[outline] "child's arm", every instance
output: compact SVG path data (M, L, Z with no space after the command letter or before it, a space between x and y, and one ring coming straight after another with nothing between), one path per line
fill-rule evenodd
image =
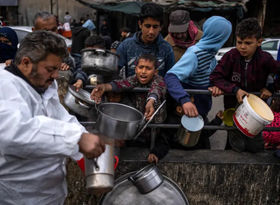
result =
M98 85L92 90L91 95L91 99L93 99L98 105L101 101L101 98L104 93L104 92L111 91L112 89L112 85L108 83L106 84L100 84Z
M212 85L216 86L226 93L233 93L233 89L237 89L237 85L230 80L232 76L232 67L234 64L235 63L231 61L232 50L226 53L225 53L221 60L218 63L213 71L210 75L210 81Z
M155 162L157 163L159 159L161 159L166 156L166 155L169 151L170 147L169 144L169 140L162 135L160 131L160 135L156 137L155 144L151 151L150 152L147 159L150 163Z
M154 98L155 101L164 99L166 94L166 86L164 81L162 77L158 75L155 75L152 82L150 90L148 92L148 99L150 98Z
M149 120L150 118L153 114L155 112L154 105L155 100L152 98L151 99L150 98L146 104L145 109L145 114L144 114L146 119Z

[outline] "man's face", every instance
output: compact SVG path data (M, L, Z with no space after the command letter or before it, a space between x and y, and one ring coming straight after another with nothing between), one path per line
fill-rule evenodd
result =
M38 18L36 22L36 24L34 30L42 30L51 31L57 33L58 33L57 26L57 22L55 18L56 17L51 17L51 18L44 20L42 18Z
M0 37L0 43L2 43L12 46L12 44L10 40L5 37L1 36Z
M186 40L187 36L187 32L182 32L180 33L174 33L170 34L174 37L173 38L183 41Z
M142 24L139 20L138 23L138 24L142 32L142 39L145 44L153 43L154 41L158 36L161 30L161 27L160 22L152 18L148 17L149 18L144 19Z
M260 39L258 40L254 37L248 37L242 40L242 39L237 36L236 41L236 47L238 51L239 51L241 56L248 60L251 59L255 52L258 47L262 45L261 44L262 40Z
M157 70L155 68L154 62L149 61L144 59L139 59L138 63L135 69L136 76L138 80L141 84L146 84L150 82L153 77L157 72Z
M39 88L45 90L50 86L55 79L57 79L60 66L62 62L60 57L55 56L57 55L49 54L45 59L41 61L37 64L31 64L30 72L29 73L25 75L34 87Z
M125 38L127 34L127 32L122 31L121 34L122 37Z

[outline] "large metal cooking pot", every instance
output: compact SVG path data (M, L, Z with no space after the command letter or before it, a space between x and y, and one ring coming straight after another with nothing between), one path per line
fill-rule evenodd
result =
M102 134L111 138L118 139L133 139L139 129L142 125L143 119L143 114L138 110L130 106L118 103L101 103L97 108L98 114L96 125L96 129Z
M116 163L118 163L118 160L115 162L114 150L114 146L112 145L106 144L105 151L98 158L90 159L89 159L85 157L85 167L86 183L86 187L90 193L104 193L109 191L113 188L114 184L114 167L116 167Z
M116 74L118 71L118 55L109 51L100 49L94 49L89 48L81 50L82 59L81 57L81 66L84 72L85 71L88 75L92 74L96 74L109 75Z
M99 204L102 205L132 205L130 204L137 205L150 205L154 204L171 205L189 205L187 198L184 193L180 188L174 181L167 177L163 175L163 181L160 186L155 189L149 193L145 194L140 193L138 189L128 178L137 172L134 171L121 176L116 181L115 179L115 184L111 192L109 192L102 196L101 200Z
M95 107L95 103L90 97L90 93L85 90L81 89L78 90L80 91L76 91L75 87L72 85L71 84L68 88L68 90L64 99L64 102L65 104L69 109L77 114L78 114L85 117L92 118L95 112L96 112Z
M156 166L152 164L150 164L129 177L128 179L137 187L140 193L145 194L146 194L152 191L158 187L159 186L160 186L163 181L163 178L161 174Z

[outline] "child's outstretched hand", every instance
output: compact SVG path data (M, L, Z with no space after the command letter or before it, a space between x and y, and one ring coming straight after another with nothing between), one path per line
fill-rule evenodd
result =
M244 95L249 96L249 94L245 91L241 89L238 89L237 94L236 92L236 97L239 104L241 104L243 101L243 96L246 96Z
M146 119L149 120L151 116L152 116L155 111L154 106L154 101L155 101L154 99L150 99L146 104L145 109L145 114L144 114Z
M155 163L153 162L158 163L158 157L154 154L151 153L149 154L147 159L149 163Z
M215 86L212 87L209 87L208 89L212 94L212 96L216 97L221 95L225 93L219 88Z
M91 96L90 96L92 100L94 100L98 105L101 101L101 98L105 91L107 91L106 88L107 87L106 84L101 84L97 85L92 91L91 94Z
M222 120L223 120L224 116L223 115L223 111L221 110L219 111L217 111L219 112L215 115Z
M183 104L182 107L185 115L187 115L189 117L195 117L199 115L197 114L199 114L195 105L196 104L194 104L191 102L187 102Z
M265 99L267 99L272 96L272 94L268 89L264 88L260 90L260 98Z
M83 87L83 81L80 79L78 79L73 85L76 89L76 91L80 91L78 90Z

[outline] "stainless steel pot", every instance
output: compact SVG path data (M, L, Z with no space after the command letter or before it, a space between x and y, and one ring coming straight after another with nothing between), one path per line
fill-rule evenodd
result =
M106 144L105 151L105 152L101 154L98 158L90 159L89 159L85 157L85 166L86 184L86 188L92 193L104 193L109 191L113 188L114 184L114 166L115 162L114 153L114 146L112 145Z
M64 99L64 102L65 104L69 109L77 114L78 114L85 117L91 118L92 116L95 112L95 106L94 108L95 103L90 97L90 93L82 89L79 89L79 91L76 91L74 86L73 85L69 85L71 86L68 86L68 90Z
M118 71L118 55L109 51L100 49L92 49L86 48L88 49L83 49L81 52L82 56L81 61L81 66L82 68L88 75L93 74L111 75L117 73Z
M136 134L138 130L142 125L141 123L143 118L143 114L138 110L130 106L118 103L102 103L97 107L98 115L96 124L96 128L98 132L110 138L119 139L132 139Z
M195 146L198 142L202 128L203 128L204 124L203 118L199 115L198 117L194 117L190 118L185 115L183 115L181 119L181 124L176 134L177 141L182 145L186 147L191 147Z
M128 178L128 177L133 175L137 172L135 171L124 174L115 180L115 184L112 190L102 196L101 201L97 204L104 205L151 205L155 204L166 205L189 205L188 201L186 196L180 187L171 179L166 176L162 175L163 177L163 183L157 188L150 192L146 194L141 194L137 188Z
M145 194L146 194L152 191L158 187L159 186L160 186L163 181L163 177L155 165L151 164L143 168L128 178L132 183L136 186L140 193Z

